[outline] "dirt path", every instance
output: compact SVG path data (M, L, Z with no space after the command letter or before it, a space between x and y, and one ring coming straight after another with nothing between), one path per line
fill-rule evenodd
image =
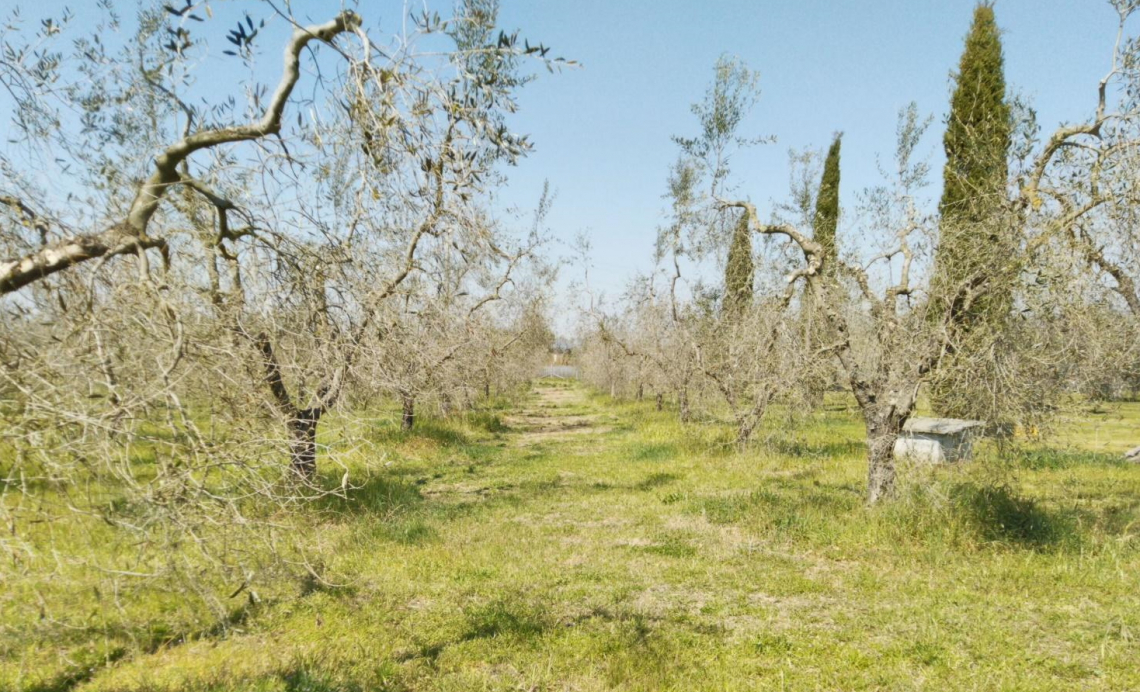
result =
M520 410L505 417L504 421L515 433L513 445L524 446L571 438L575 436L604 433L612 429L613 418L602 413L591 402L583 389L573 381L541 380L536 384L531 396Z

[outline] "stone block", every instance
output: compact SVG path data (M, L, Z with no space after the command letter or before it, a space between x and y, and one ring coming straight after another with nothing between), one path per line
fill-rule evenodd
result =
M942 418L930 418L917 417L907 420L895 445L895 454L896 458L934 464L947 463L969 460L972 455L972 442L981 432L985 425L982 421Z

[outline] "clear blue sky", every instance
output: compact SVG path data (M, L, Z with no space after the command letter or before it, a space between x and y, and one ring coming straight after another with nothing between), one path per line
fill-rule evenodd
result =
M891 158L897 111L912 100L937 119L926 144L937 177L941 162L940 136L950 91L950 73L956 66L975 2L968 0L502 0L501 25L552 47L555 54L580 61L584 67L542 76L523 90L513 129L531 134L537 151L512 170L503 201L528 207L535 203L546 179L559 194L549 221L557 237L568 243L579 233L588 233L594 248L593 286L614 295L635 272L648 269L656 229L662 221L664 180L677 151L669 136L695 132L689 104L700 98L712 76L712 65L722 53L737 55L761 73L762 98L745 128L747 134L777 136L777 143L755 148L734 160L742 192L766 209L788 191L787 149L825 146L834 131L844 130L842 198L849 208L858 190L878 182L876 157ZM1061 121L1083 118L1092 109L1096 83L1107 69L1117 18L1106 0L996 0L996 12L1004 37L1008 85L1033 101L1046 131ZM403 0L361 0L358 8L368 26L397 32ZM341 6L336 0L293 0L298 17L324 21ZM267 83L278 79L278 41L263 40L256 74ZM220 17L248 11L257 19L272 13L256 3L226 3L212 2ZM20 1L28 18L58 13L64 0ZM232 70L235 62L220 55L228 43L211 47L204 67ZM80 18L94 16L92 0L69 2ZM118 0L115 4L126 19L134 16L134 1ZM426 0L428 5L446 14L450 1ZM240 74L224 87L240 98ZM271 22L266 33L287 30L281 22ZM228 26L228 18L211 30L220 37Z

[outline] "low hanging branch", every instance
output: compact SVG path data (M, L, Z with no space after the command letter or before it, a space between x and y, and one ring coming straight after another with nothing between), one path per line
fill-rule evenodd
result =
M248 125L202 130L188 135L168 147L154 159L154 171L140 186L125 218L99 233L71 236L46 244L38 250L22 257L0 261L0 295L11 293L46 277L92 259L130 253L143 254L148 249L165 247L165 240L148 236L148 226L160 203L172 186L185 182L178 169L195 152L225 144L259 139L279 133L285 107L300 76L300 54L313 39L328 43L342 33L356 31L361 22L360 16L347 10L328 22L296 29L285 47L283 75L261 119Z
M1074 228L1071 232L1071 240L1082 254L1087 262L1112 278L1113 282L1110 288L1122 298L1134 317L1140 318L1140 287L1134 279L1127 273L1122 264L1109 259L1102 247L1098 246L1088 233Z

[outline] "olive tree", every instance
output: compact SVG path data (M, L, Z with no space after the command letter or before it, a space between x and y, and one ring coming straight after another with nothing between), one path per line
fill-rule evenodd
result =
M523 59L558 66L545 49L496 28L496 3L490 0L459 2L454 18L417 10L389 38L353 10L310 25L267 2L224 7L213 17L193 2L173 13L162 2L144 3L135 18L122 19L107 5L98 26L81 28L67 15L44 19L36 36L14 15L1 36L0 84L14 143L0 153L0 295L0 402L3 491L23 493L29 502L0 504L10 526L30 527L66 505L94 543L108 524L139 549L109 568L140 575L199 574L204 564L219 567L227 579L266 572L259 562L305 540L276 509L349 489L353 482L343 453L321 453L319 424L372 388L370 363L386 354L382 323L413 281L424 295L431 291L430 261L444 245L466 268L471 287L491 289L513 259L538 248L505 232L490 237L484 223L502 164L524 157L530 144L506 126L517 89L528 80ZM232 83L201 71L204 55L253 70L264 46L282 57L275 85ZM34 534L18 530L3 539L4 550L50 570ZM204 579L186 581L221 609ZM336 434L358 434L342 424Z

